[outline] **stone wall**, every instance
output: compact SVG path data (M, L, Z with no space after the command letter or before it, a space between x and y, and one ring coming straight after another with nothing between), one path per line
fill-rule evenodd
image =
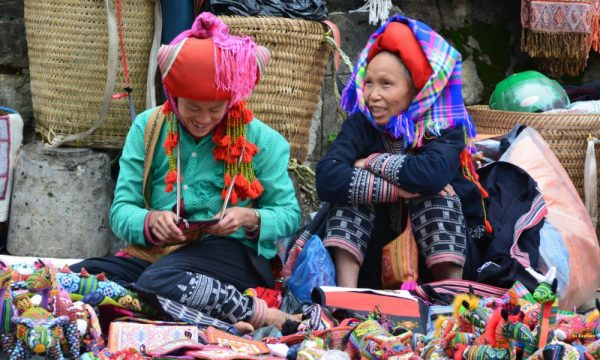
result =
M7 106L20 112L26 126L31 126L33 119L30 90L27 50L25 35L25 29L23 19L23 0L0 0L0 106Z

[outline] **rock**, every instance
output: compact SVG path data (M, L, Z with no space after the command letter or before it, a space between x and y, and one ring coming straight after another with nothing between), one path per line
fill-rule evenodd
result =
M582 83L586 83L594 81L598 81L600 78L600 54L592 52L588 60L588 64L586 69L582 77Z
M33 123L33 113L29 81L29 74L28 70L23 70L22 73L14 74L4 74L0 73L0 105L9 107L19 112L24 121L25 127Z
M25 28L22 21L14 20L4 20L0 19L0 40L0 66L19 69L28 67L27 46L25 35Z
M7 248L11 255L64 258L83 258L103 256L108 253L112 238L109 222L109 210L112 198L113 186L110 176L110 157L104 153L82 148L65 148L51 149L40 143L33 143L24 146L19 152L19 160L15 169L11 202Z
M479 22L489 24L499 24L505 21L507 17L515 10L515 7L503 1L492 1L464 0L442 1L416 0L393 1L407 16L423 21L433 29L438 31L444 28L459 28L472 23Z
M2 0L2 11L0 14L0 19L5 20L15 20L17 19L22 20L24 15L24 4L23 0Z
M357 9L361 7L365 4L365 0L326 0L327 6L330 13L342 11L344 12L353 10Z
M313 154L321 154L321 139L320 132L322 121L323 95L323 88L322 93L320 97L316 108L311 121L311 126L309 134L308 153L308 161L312 160Z
M339 103L335 95L333 80L335 78L329 75L325 77L323 89L323 100L321 120L321 129L320 133L321 139L321 148L319 154L313 153L311 157L311 161L318 161L322 155L324 155L328 149L331 142L337 135L341 129L341 125L345 119L338 111L339 107ZM340 75L341 84L345 84L349 76L350 75ZM344 89L339 89L340 91Z
M479 103L481 101L483 88L484 88L483 84L478 75L476 65L474 61L470 57L463 61L462 68L462 72L463 88L462 90L463 100L466 105L471 105Z
M377 28L377 26L369 25L369 13L356 12L354 13L334 13L330 14L330 20L336 24L340 30L342 49L348 56L353 64L355 64L360 52L364 47L369 37ZM344 67L343 72L346 73L350 73L350 71Z

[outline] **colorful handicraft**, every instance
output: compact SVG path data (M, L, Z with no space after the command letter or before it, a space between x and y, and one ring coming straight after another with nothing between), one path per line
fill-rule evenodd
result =
M119 305L128 309L136 311L142 311L142 307L137 295L121 286L107 279L103 273L96 275L90 275L83 267L79 274L73 272L66 266L56 273L56 281L61 288L73 295L83 296L95 292L101 293L105 297L114 300Z
M483 308L479 307L479 299L474 295L472 287L468 294L458 294L453 301L454 314L454 318L458 320L458 327L460 332L466 332L478 335L485 329L487 320L489 316Z
M309 339L304 340L300 346L296 359L299 360L313 360L320 359L324 355L328 348L327 342L320 338L316 337L309 337Z
M571 360L586 359L585 354L583 358L577 348L573 346L563 342L554 339L541 348L531 355L528 359L531 360L543 360L547 359L558 360Z
M29 359L32 352L39 355L45 353L47 359L61 360L64 359L60 344L62 337L65 337L69 346L69 352L73 358L79 358L79 338L76 326L69 323L68 317L64 316L55 318L45 309L38 307L33 307L25 312L21 317L15 317L12 321L16 326L16 336L17 340L14 348L10 352L10 360L23 359Z
M80 301L73 302L68 295L58 295L52 298L51 305L52 313L55 317L66 316L69 318L69 322L77 328L79 338L81 343L82 352L92 352L97 353L106 345L102 336L102 331L95 311L93 307Z
M368 319L357 325L350 335L346 351L350 354L351 359L368 359L372 360L379 359L388 359L406 357L410 357L414 355L412 346L414 341L413 332L407 331L399 335L393 335L375 319Z
M536 341L525 348L525 356L531 355L535 349L543 349L547 343L550 330L556 325L556 317L558 309L558 298L556 294L557 289L556 268L552 267L545 275L540 274L530 268L525 269L537 280L539 284L534 291L533 296L535 300L539 305L539 310Z
M600 300L597 304L598 308L584 315L557 310L555 273L553 269L545 275L539 275L540 284L532 294L518 282L502 297L478 299L472 292L456 296L452 307L447 307L444 313L453 315L435 320L434 330L427 336L396 327L376 311L348 332L339 348L344 349L351 359L363 360L436 359L471 360L553 359L591 360L600 358L600 340L599 336ZM298 359L307 360L326 358L326 351L331 348L328 337L317 338L318 331L309 331L303 334L306 338L302 345L292 345L288 354L292 359L298 353ZM312 319L313 327L319 327L321 316L318 308L313 308L307 317ZM543 332L547 334L544 346L537 348ZM289 345L293 343L281 341Z
M12 279L12 270L8 267L0 275L0 345L5 354L10 354L9 350L15 347L16 338L13 329L14 327L11 321L12 317L16 315L16 310L13 305L10 287Z
M46 266L36 270L31 274L27 280L27 286L29 293L35 293L40 294L42 298L40 305L43 309L49 309L49 303L50 293L53 287L54 282L52 273L50 268Z
M473 345L456 344L454 353L453 355L454 359L511 359L515 348L522 348L522 344L530 343L534 341L534 336L527 326L518 320L522 317L517 306L510 315L504 308L498 307L493 313L487 321L485 332L479 337Z

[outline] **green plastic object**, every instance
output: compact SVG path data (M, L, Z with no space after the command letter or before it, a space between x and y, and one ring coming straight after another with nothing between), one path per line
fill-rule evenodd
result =
M567 107L570 103L569 98L562 86L557 82L536 71L527 71L511 75L497 84L490 98L489 109L532 113L543 112L554 109L562 109Z

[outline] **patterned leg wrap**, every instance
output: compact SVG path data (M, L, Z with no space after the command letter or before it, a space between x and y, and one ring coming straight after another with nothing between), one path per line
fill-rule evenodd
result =
M254 299L250 297L242 295L236 288L231 285L223 283L213 278L201 274L189 272L185 272L180 274L177 280L177 287L180 292L178 301L183 304L191 308L199 310L203 313L221 320L233 323L240 321L250 321L254 311Z
M341 248L351 253L357 260L361 264L362 264L373 229L373 225L375 218L375 213L372 206L362 205L357 206L333 207L330 212L327 221L327 225L325 237L323 241L324 246Z
M452 197L444 197L436 195L428 197L421 197L410 201L410 213L415 239L421 252L424 256L428 267L443 262L452 262L463 267L465 260L467 238L466 235L467 227L462 211L460 199L456 196Z

